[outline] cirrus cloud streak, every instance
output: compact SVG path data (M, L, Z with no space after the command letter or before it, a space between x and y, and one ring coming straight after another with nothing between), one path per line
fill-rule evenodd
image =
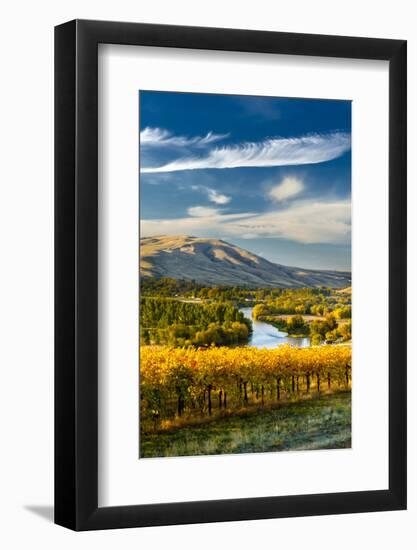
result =
M261 142L250 142L232 146L216 147L204 156L190 156L181 158L156 167L144 167L140 169L144 173L150 173L169 172L185 170L238 168L243 167L266 167L296 165L315 164L332 160L340 156L349 150L351 146L350 134L343 132L335 132L327 134L319 134L288 138L280 138L268 139Z
M216 134L212 132L208 132L204 137L197 136L193 137L189 137L177 135L174 135L166 129L146 127L140 133L140 144L144 146L161 146L184 147L188 146L203 147L223 139L227 138L230 134Z

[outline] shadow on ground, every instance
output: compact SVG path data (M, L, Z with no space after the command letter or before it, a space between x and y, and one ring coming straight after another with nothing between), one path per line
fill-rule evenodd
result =
M54 520L54 507L51 505L25 505L24 508L28 511L40 517L49 522L53 522Z

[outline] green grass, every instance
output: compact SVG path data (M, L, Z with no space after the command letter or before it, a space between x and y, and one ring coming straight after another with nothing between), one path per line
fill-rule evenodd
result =
M202 424L178 428L153 434L141 434L141 458L161 457L251 453L260 452L347 448L351 448L351 396L350 392L327 395L313 399L295 403L288 403L275 408L255 412L251 411L210 421Z

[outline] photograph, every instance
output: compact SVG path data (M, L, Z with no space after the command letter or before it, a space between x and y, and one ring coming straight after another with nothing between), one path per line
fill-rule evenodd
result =
M140 458L351 448L352 329L351 234L351 102L340 100L285 98L148 91L140 91L139 181L140 189L140 375Z

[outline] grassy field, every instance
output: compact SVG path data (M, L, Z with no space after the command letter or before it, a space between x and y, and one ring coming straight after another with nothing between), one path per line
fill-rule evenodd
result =
M141 434L140 458L179 456L252 453L258 452L346 448L351 447L351 392L326 395L321 397L300 402L283 404L266 410L248 411L188 427L182 427L151 434Z

